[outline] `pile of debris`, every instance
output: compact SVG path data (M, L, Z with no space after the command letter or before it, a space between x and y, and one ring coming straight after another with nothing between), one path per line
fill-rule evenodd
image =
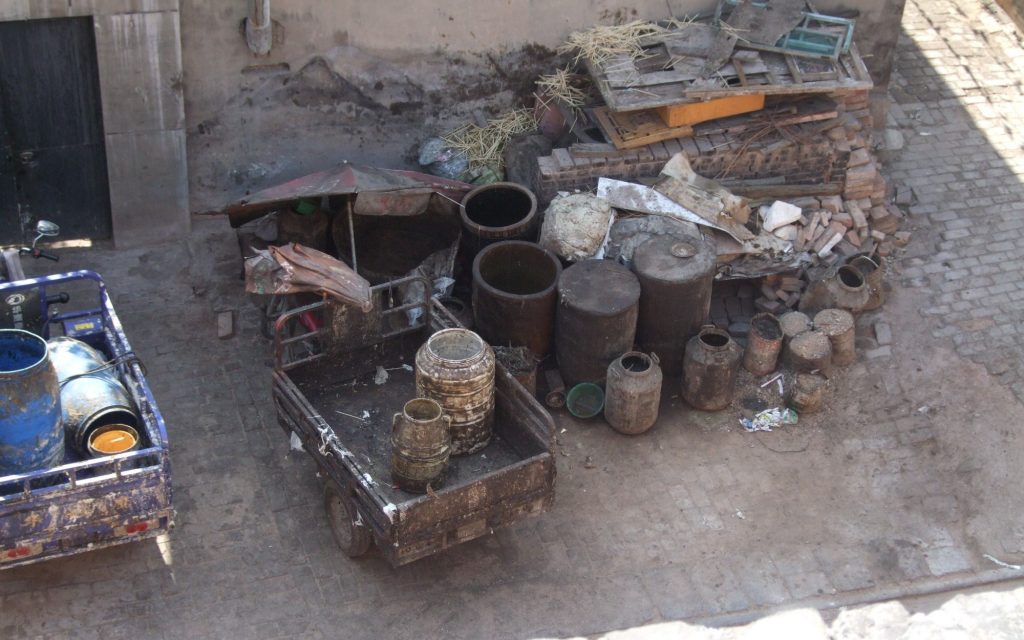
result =
M408 323L422 321L410 309L426 295L462 312L459 321L495 348L499 363L533 393L540 376L552 396L580 418L604 412L611 426L625 433L641 433L656 421L662 376L682 378L684 397L695 409L719 410L729 405L739 364L756 376L772 375L782 364L797 375L793 389L817 396L831 366L853 362L853 318L883 304L884 259L910 240L901 227L903 215L874 158L867 72L852 40L854 21L817 13L801 0L773 0L769 6L747 0L722 0L713 16L598 28L573 35L567 44L579 68L559 71L537 81L542 94L533 112L517 111L426 141L419 161L428 171L460 180L347 165L266 190L228 208L250 262L250 281L264 246L291 241L325 250L364 292L409 277L387 304L409 309ZM802 336L779 325L785 317L806 319ZM644 419L625 420L619 409L645 406ZM639 406L631 395L641 378L648 383ZM264 259L267 282L278 276L274 265ZM269 324L280 310L268 301L265 312Z

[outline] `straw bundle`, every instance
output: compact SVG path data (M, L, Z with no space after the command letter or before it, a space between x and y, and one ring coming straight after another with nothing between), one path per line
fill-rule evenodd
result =
M448 146L464 153L468 159L471 168L495 167L501 168L503 164L502 154L506 145L514 136L531 132L537 128L537 122L531 109L518 109L491 120L483 127L469 123L441 137Z
M641 43L644 37L664 33L668 30L652 22L637 20L622 25L604 26L597 26L585 31L571 33L565 44L558 48L558 53L575 53L574 65L585 60L595 64L601 64L613 56L626 55L635 60L645 56Z
M587 92L580 88L581 84L586 81L586 76L572 73L566 69L560 69L551 74L542 76L537 80L536 84L541 96L548 96L555 99L572 108L578 108L585 104L587 97Z

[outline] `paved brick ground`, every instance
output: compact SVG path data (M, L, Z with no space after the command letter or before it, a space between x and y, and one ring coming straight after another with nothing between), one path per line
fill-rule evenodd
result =
M907 144L891 167L891 180L913 186L919 203L911 209L924 237L914 244L903 271L904 284L928 290L930 301L921 311L936 320L935 337L950 337L960 354L981 364L1024 399L1024 280L1020 276L1024 261L1024 156L1020 114L1024 112L1024 55L1020 34L992 2L908 2L891 93L895 97L890 120L902 130Z
M669 380L661 422L640 438L621 437L602 425L561 418L556 508L549 514L396 571L375 556L354 562L338 553L328 533L313 464L303 453L290 452L269 403L269 350L242 295L233 238L221 222L199 224L189 243L132 251L66 252L63 266L93 266L106 276L133 343L145 361L172 438L178 526L165 544L137 544L0 573L0 638L47 637L118 638L520 637L584 634L677 618L724 621L798 603L819 607L929 591L1004 577L983 555L1024 560L1024 525L1017 514L1024 492L1017 478L1023 462L1019 313L1020 174L1024 172L1012 108L1020 103L1021 49L1015 36L976 3L927 2L928 20L917 5L907 6L907 34L899 50L893 112L908 144L891 162L894 176L917 190L913 221L919 227L885 309L858 321L862 359L839 377L827 412L773 434L745 434L736 425L736 410L706 415L683 408ZM240 331L232 340L216 340L216 311L240 309ZM878 345L871 327L880 320L891 327L892 345ZM755 396L746 383L739 402Z

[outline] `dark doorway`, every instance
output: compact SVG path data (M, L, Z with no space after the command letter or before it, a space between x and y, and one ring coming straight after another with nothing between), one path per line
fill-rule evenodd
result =
M109 238L111 234L110 205L95 41L92 18L0 22L0 243L16 243L22 241L22 225L31 226L36 218L49 219L61 225L61 238Z

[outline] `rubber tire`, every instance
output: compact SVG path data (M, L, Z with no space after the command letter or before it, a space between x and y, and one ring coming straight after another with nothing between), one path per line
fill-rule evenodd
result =
M348 496L333 482L329 481L324 485L324 507L328 522L336 543L341 550L349 556L355 558L363 555L368 552L373 541L372 535L367 527L361 523L357 523L358 513Z

